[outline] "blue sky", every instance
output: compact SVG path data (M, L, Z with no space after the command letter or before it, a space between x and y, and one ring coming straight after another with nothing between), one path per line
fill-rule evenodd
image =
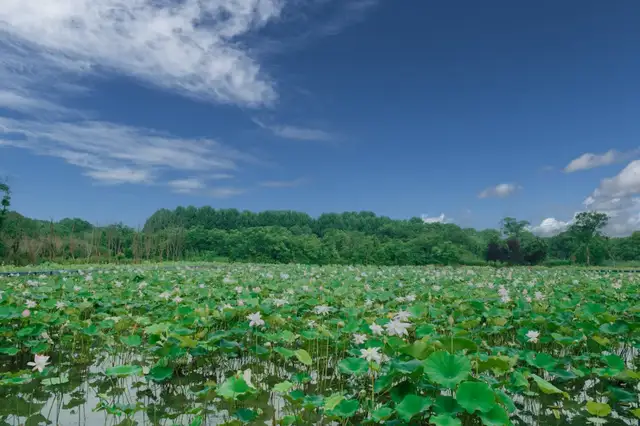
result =
M506 214L531 221L536 232L547 236L565 228L576 212L589 208L611 214L610 234L625 234L640 228L640 58L638 54L640 2L633 0L508 1L312 0L63 0L4 0L0 13L0 173L8 179L14 191L14 209L36 218L82 217L99 224L121 221L136 227L158 208L191 205L254 210L291 209L312 213L365 210L397 218L421 217L481 228L494 227Z

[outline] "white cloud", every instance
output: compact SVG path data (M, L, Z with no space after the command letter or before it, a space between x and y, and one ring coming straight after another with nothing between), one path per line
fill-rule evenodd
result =
M256 106L274 101L276 94L270 79L251 55L249 49L237 41L239 37L252 33L280 15L284 2L276 0L185 0L178 2L163 0L153 1L143 0L3 0L0 12L0 64L15 71L52 74L57 72L90 73L107 70L135 77L161 87L199 98L221 102Z
M478 196L480 198L491 198L489 197L503 198L507 197L511 195L521 188L521 187L516 184L512 183L502 183L495 186L484 189Z
M588 209L603 212L609 215L610 219L606 231L612 235L625 235L635 231L640 230L640 160L631 161L617 176L603 179L598 188L594 190L592 194L585 199L584 204Z
M583 204L587 211L595 211L606 213L609 218L608 224L603 230L605 234L613 236L624 236L640 229L640 160L635 160L628 164L618 175L603 179L598 187L584 200ZM572 220L565 222L551 218L547 218L540 225L532 228L532 232L546 236L554 235L563 231L571 224Z
M214 174L207 176L210 178L208 179L217 180L222 180L231 179L235 177L231 174L225 173L214 173Z
M263 187L276 188L288 188L300 186L304 183L304 179L300 178L294 180L284 181L263 181L258 184Z
M88 176L96 180L106 184L121 184L128 183L133 184L150 183L152 180L152 175L150 171L146 170L135 170L124 167L118 167L120 168L100 169L90 170L84 173Z
M628 159L632 158L640 153L640 149L636 149L628 152L621 152L614 150L610 150L603 154L585 153L571 161L565 168L564 171L568 173L610 165L628 160Z
M233 196L240 195L246 192L246 190L241 188L225 187L218 187L214 188L207 192L208 195L215 198L228 198Z
M453 222L451 218L446 217L444 213L442 213L438 216L434 217L430 217L424 213L421 217L424 223L448 223Z
M191 193L197 190L205 188L205 183L196 178L186 178L184 179L180 179L172 180L168 182L168 186L175 192L180 193Z
M112 182L125 181L112 176L130 176L128 182L146 182L164 170L209 172L213 170L236 170L239 162L256 162L255 158L223 145L217 141L206 139L184 139L147 129L96 121L58 122L40 122L0 117L0 144L28 149L38 154L60 158L70 164L83 168L86 174L94 179ZM125 169L137 171L135 173L123 173Z
M264 129L271 131L275 135L287 139L306 141L332 141L336 139L336 136L328 132L318 129L287 125L269 125L257 119L253 119L254 123Z
M539 236L548 237L553 236L565 231L571 225L571 221L567 222L561 221L554 218L546 218L539 225L528 228L532 231L531 232Z

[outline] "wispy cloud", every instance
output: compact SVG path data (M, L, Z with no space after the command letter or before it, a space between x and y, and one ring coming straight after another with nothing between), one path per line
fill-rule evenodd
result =
M271 188L288 188L297 187L305 183L305 179L301 178L292 180L274 181L264 181L259 183L259 186Z
M288 125L269 125L260 120L254 119L253 120L256 125L271 132L276 136L288 139L303 141L332 141L336 139L336 136L328 132L319 129Z
M243 194L247 192L247 190L242 188L226 187L218 187L210 189L206 194L215 198L227 198Z
M181 193L191 193L198 190L205 188L205 183L197 178L187 178L183 179L179 179L168 181L168 185L174 192Z
M61 122L40 122L0 117L0 140L3 144L28 149L38 154L61 158L68 163L83 168L87 175L97 180L137 183L148 181L165 170L188 171L235 170L239 163L254 161L252 157L211 139L185 139L147 129L96 121ZM135 170L135 173L129 173L124 170Z
M610 150L603 154L585 153L571 161L564 169L565 173L570 173L610 165L627 161L640 155L640 148L626 152L621 152L614 150Z
M117 0L4 0L0 9L0 31L4 33L0 55L4 54L4 66L12 64L30 72L42 66L48 72L92 73L108 70L138 78L161 87L204 99L255 106L273 101L277 97L271 81L251 55L236 39L260 28L280 14L284 3L277 0L187 0L179 2L134 0L125 2Z
M486 188L478 194L478 198L489 198L493 197L498 198L505 198L513 194L522 187L514 183L502 183L492 187Z

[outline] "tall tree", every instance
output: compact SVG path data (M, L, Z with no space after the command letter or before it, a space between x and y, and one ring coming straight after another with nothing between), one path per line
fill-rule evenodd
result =
M2 195L0 202L0 229L1 229L8 210L10 206L11 194L9 186L7 184L0 182L0 195Z
M587 212L582 212L576 215L574 222L569 228L569 232L585 248L587 265L590 265L591 257L591 246L594 242L594 241L602 236L601 231L607 224L609 219L608 214L592 211Z
M522 234L531 223L525 220L519 221L512 217L505 217L500 223L502 234L507 238L511 238L520 239Z

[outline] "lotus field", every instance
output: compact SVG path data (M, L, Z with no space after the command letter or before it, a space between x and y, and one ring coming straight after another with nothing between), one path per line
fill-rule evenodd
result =
M0 277L0 425L321 425L340 424L435 425L637 425L640 414L640 275L586 270L401 267L314 267L298 265L212 265L198 268L121 267L54 276Z

